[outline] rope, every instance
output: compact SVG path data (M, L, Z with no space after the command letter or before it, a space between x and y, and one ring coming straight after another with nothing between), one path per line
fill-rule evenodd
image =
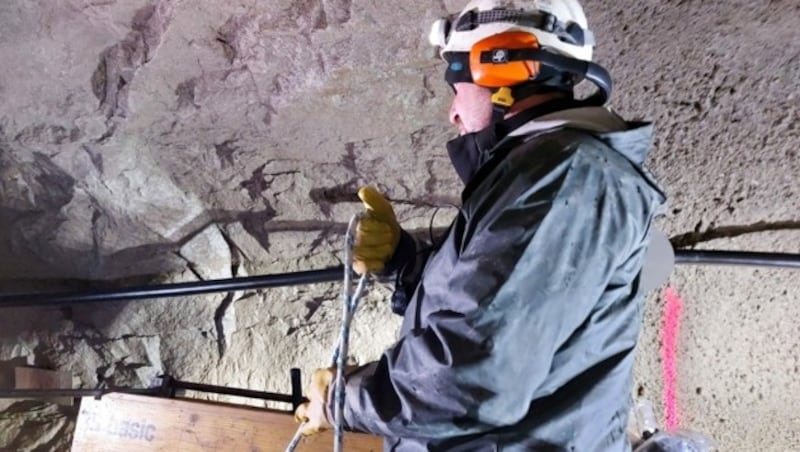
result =
M355 291L353 291L352 273L352 263L353 233L358 221L358 215L354 215L350 220L346 234L344 272L344 281L342 293L342 319L339 336L331 358L331 367L337 367L336 379L334 389L334 452L342 452L344 429L343 415L345 394L344 373L349 347L349 337L353 318L365 289L368 278L366 273L360 277ZM287 447L285 452L294 452L303 437L302 430L305 424L301 424Z
M302 431L303 424L298 428L286 449L286 452L294 452L297 447L302 439L303 438Z

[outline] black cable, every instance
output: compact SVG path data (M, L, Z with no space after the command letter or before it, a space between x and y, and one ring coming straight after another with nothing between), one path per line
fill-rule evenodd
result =
M728 251L706 250L675 250L675 264L710 265L756 266L791 268L800 269L800 254L767 253L751 252Z
M132 300L195 295L211 293L261 289L265 288L337 281L341 279L343 270L342 266L317 270L237 278L137 287L109 290L62 293L36 293L0 295L0 308L26 306L49 306L95 302L128 301ZM800 269L800 254L763 253L730 251L684 250L675 250L675 264L711 265L762 266Z
M221 292L228 292L286 286L337 281L342 278L343 266L317 270L268 275L179 283L145 286L108 290L100 290L84 292L46 293L33 293L0 295L0 308L39 305L46 305L51 306L94 302L125 301L154 298L185 296Z

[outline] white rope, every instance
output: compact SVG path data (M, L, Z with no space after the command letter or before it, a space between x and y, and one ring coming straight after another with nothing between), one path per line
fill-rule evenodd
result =
M343 416L345 392L344 387L344 371L347 360L349 345L349 338L352 321L365 288L368 278L366 273L360 277L354 293L352 289L352 262L353 232L358 222L358 215L354 215L350 220L346 234L344 273L344 280L342 294L342 321L339 336L332 355L331 367L337 367L336 380L334 384L334 452L342 452L344 428ZM285 451L294 452L303 437L302 432L305 424L301 424Z

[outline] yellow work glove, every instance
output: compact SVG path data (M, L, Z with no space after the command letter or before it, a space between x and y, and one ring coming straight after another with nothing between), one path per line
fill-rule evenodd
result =
M331 388L336 375L336 368L332 367L314 370L311 383L307 390L306 396L310 401L300 405L295 412L295 420L302 425L301 432L304 436L308 436L333 428L326 415L326 406L328 399L328 392Z
M362 216L358 224L354 243L353 256L353 268L359 274L382 272L386 263L394 255L401 236L401 229L391 205L375 188L368 186L360 188L358 195L364 205L366 211Z

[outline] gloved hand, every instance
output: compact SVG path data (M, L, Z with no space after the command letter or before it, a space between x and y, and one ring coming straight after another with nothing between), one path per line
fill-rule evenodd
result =
M358 223L353 252L353 268L357 273L362 275L368 272L373 273L382 271L386 263L394 254L400 240L401 230L391 205L375 188L369 186L360 188L358 195L362 201L366 210Z
M331 428L332 426L326 415L326 406L328 399L328 391L333 389L332 384L336 376L336 367L318 369L313 372L310 386L308 387L306 396L310 401L299 406L295 412L295 418L296 422L303 424L301 432L304 436L309 436Z

